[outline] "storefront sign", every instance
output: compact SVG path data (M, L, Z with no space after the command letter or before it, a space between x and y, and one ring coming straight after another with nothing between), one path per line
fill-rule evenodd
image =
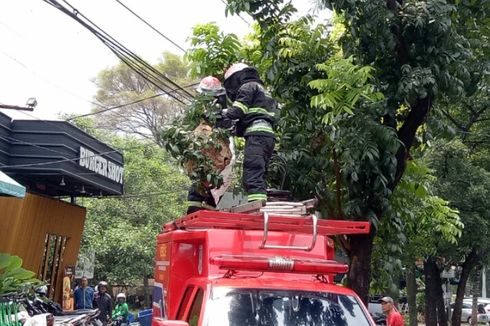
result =
M90 252L82 253L82 251L79 255L77 264L75 270L75 278L78 279L85 277L88 279L93 279L94 275L95 256L95 252Z
M79 165L87 169L105 177L118 183L123 184L123 176L124 168L121 166L114 163L99 155L84 147L80 146L80 154Z

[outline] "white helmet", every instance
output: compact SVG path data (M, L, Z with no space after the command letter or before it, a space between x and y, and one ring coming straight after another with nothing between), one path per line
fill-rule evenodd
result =
M126 297L124 293L119 293L118 295L117 293L116 299L117 299L121 298L126 299Z
M198 93L216 96L224 94L225 91L221 84L221 82L215 77L211 76L207 76L201 80L197 89Z
M224 79L226 80L230 77L235 73L243 70L250 67L247 64L243 63L234 63L236 64L232 64L227 70L224 75Z

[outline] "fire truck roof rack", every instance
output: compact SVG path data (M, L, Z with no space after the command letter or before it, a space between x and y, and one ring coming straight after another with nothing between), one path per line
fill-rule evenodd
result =
M164 225L164 231L171 231L181 229L201 229L205 228L228 229L259 230L264 231L264 245L267 240L267 232L272 231L283 231L293 233L313 234L316 238L316 234L325 235L369 234L370 230L370 222L320 219L313 215L301 216L287 216L275 215L266 212L259 215L255 214L233 213L229 212L201 210Z

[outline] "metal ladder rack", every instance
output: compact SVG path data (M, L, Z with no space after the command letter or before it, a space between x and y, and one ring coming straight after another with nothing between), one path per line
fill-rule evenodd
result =
M273 215L267 212L260 215L254 214L235 213L218 211L210 211L202 210L195 213L185 216L170 223L165 224L164 231L171 231L179 229L201 229L205 228L214 229L227 229L258 230L263 231L264 235L261 248L266 249L289 249L304 250L308 251L313 249L318 235L328 236L354 234L368 234L370 231L370 223L361 221L332 220L324 219L318 219L316 215L298 216L289 216ZM279 246L267 244L268 235L270 231L280 231L298 234L312 234L312 242L310 246L299 247L293 246Z

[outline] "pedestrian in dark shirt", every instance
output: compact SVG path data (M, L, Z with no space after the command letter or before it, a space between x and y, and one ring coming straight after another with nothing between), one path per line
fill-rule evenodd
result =
M94 307L99 309L99 314L97 318L102 322L102 325L106 325L110 320L112 313L113 305L111 296L107 293L108 285L106 281L101 281L98 285L98 291L95 296L94 303Z

